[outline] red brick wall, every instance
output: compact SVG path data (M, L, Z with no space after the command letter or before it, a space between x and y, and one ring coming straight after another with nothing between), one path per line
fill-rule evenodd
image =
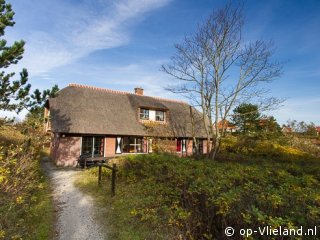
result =
M107 157L116 155L115 154L116 138L114 137L106 137L105 140L105 156Z
M193 140L187 140L187 155L190 156L193 154Z
M206 154L207 152L207 140L203 140L203 154Z
M81 144L81 137L67 137L69 136L63 137L58 137L57 134L54 138L54 146L52 146L52 148L51 155L55 162L57 166L74 166L77 164L77 160L80 154Z
M206 154L207 152L207 140L203 140L203 154ZM212 142L211 140L209 143L209 150L210 152Z
M178 152L176 151L177 149L177 139L174 140L167 140L168 142L168 151L166 152L174 153Z
M81 148L81 137L62 137L57 134L52 135L51 156L54 160L57 165L62 166L75 166L77 162L76 162L80 154ZM177 139L171 140L165 140L162 143L163 147L165 148L164 151L181 156L191 156L193 153L193 141L190 139L187 140L187 151L182 154L180 151L180 153L176 153ZM105 147L104 145L105 156L108 157L115 156L115 152L116 138L114 137L106 137L105 140ZM205 154L207 150L206 140L203 140L203 148ZM145 144L144 148L148 147Z
M143 140L143 143L142 150L144 153L148 153L148 138L145 137Z

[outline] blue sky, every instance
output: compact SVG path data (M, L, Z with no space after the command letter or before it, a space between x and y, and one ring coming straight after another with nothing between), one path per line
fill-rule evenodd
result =
M167 63L174 52L174 44L181 42L185 35L193 32L199 23L205 19L213 10L223 6L226 1L218 0L121 0L115 1L107 0L10 0L16 14L15 19L16 25L5 33L9 42L23 38L27 42L24 59L11 70L19 71L23 66L28 69L33 88L47 89L57 83L61 89L69 83L78 83L132 92L134 87L141 86L146 90L144 94L172 98L181 98L163 89L175 80L159 70L162 64ZM271 113L280 123L284 123L289 119L293 119L320 124L320 0L272 0L266 1L246 0L244 7L245 19L244 36L247 41L260 39L273 40L276 47L275 59L284 63L284 75L269 85L272 96L287 99L280 109Z

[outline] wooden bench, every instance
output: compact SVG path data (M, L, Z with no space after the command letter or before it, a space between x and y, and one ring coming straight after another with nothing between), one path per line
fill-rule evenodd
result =
M111 157L106 157L96 156L92 156L92 154L81 154L78 159L77 166L81 166L79 167L83 168L96 166L100 163L107 163L109 159L113 158Z

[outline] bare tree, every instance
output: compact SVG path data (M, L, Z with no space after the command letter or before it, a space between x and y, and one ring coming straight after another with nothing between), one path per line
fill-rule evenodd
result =
M224 8L213 12L205 22L199 27L195 33L186 37L183 43L175 45L176 52L171 59L171 63L162 66L162 70L168 74L179 80L179 84L170 86L167 89L175 93L182 94L190 99L192 105L200 107L203 113L203 123L206 131L209 145L209 140L213 140L210 147L212 160L216 157L221 143L221 132L223 133L225 129L219 130L219 120L225 121L230 114L235 105L243 102L256 100L262 110L269 109L279 102L276 98L265 98L267 91L262 88L263 84L271 81L281 75L281 65L271 60L274 50L271 43L260 40L253 42L244 42L242 38L243 16L242 7L238 5L232 5L230 1ZM222 128L227 127L222 124Z

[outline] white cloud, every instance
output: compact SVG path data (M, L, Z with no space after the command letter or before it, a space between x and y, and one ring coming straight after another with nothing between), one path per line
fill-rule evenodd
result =
M125 21L130 18L133 18L149 11L162 7L171 1L169 0L127 0L125 1L117 1L115 5L115 10L116 10L114 15L117 20L117 21L121 22Z
M168 59L154 58L149 58L145 59L135 59L133 64L132 62L118 64L108 61L95 64L86 64L82 62L78 62L71 65L73 67L65 67L61 68L61 73L55 73L56 81L54 84L58 84L61 89L69 83L76 83L124 91L133 92L134 87L142 87L145 91L145 95L176 99L182 99L182 96L166 91L165 89L168 85L172 84L173 78L159 70L160 66L165 63Z
M312 97L308 98L302 98L288 99L279 110L273 112L275 116L280 123L286 123L287 120L292 119L299 121L312 122L313 122L318 125L320 125L320 111L318 106L320 105L320 98L316 97L310 98Z
M27 68L31 76L36 76L49 71L55 68L69 64L97 50L112 48L126 44L130 41L129 30L128 26L132 25L142 18L144 14L161 7L167 4L171 0L120 0L115 2L109 1L98 1L94 3L87 1L82 1L71 6L62 0L58 0L53 6L51 1L44 1L40 3L43 5L48 4L49 8L41 14L47 14L51 18L55 18L54 25L38 30L33 29L21 30L20 34L14 34L14 39L21 38L26 40L26 51L19 65ZM26 18L30 17L31 19L25 19L25 21L30 21L30 26L32 27L32 16L25 15ZM12 69L16 71L22 68L15 66L16 67ZM44 19L43 16L36 20ZM29 4L35 4L32 0ZM17 2L15 6L19 6Z

